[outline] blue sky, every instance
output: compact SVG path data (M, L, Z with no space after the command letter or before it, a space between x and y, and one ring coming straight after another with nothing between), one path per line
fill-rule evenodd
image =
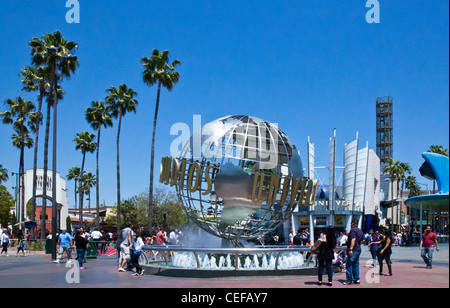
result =
M151 132L157 87L150 88L142 82L142 67L139 60L156 49L170 51L171 60L180 59L180 81L171 92L162 90L156 139L156 167L163 155L169 155L170 144L176 137L169 134L173 123L182 122L192 125L193 114L201 115L203 124L226 115L249 114L277 124L299 148L305 166L307 136L316 146L316 165L328 165L328 139L337 131L337 164L342 164L343 144L352 141L358 131L361 143L375 150L376 131L375 102L378 96L392 95L394 102L394 159L410 163L419 182L432 184L417 172L423 161L421 154L435 143L449 149L449 1L394 1L380 0L380 24L367 24L365 17L367 10L364 0L280 1L233 0L107 1L80 0L80 24L66 23L66 0L3 1L0 13L0 101L20 96L36 102L37 94L21 92L20 70L31 63L28 42L33 37L60 29L66 39L79 43L77 54L80 65L73 77L61 85L67 93L58 108L58 170L64 177L72 166L81 166L82 156L72 141L78 131L93 131L84 119L84 112L93 100L103 100L107 87L124 83L138 92L137 114L128 114L123 118L121 137L121 196L127 198L144 191L149 184ZM114 127L103 130L100 151L100 199L110 205L116 203L116 142L117 125L116 121ZM10 139L12 128L2 124L0 131L0 164L12 171L18 171L20 150L13 148ZM95 173L95 153L87 157L85 169ZM25 158L26 169L32 168L32 150L27 150ZM68 181L69 206L73 207L73 181ZM43 133L40 139L39 167L43 166ZM4 184L13 193L14 178Z

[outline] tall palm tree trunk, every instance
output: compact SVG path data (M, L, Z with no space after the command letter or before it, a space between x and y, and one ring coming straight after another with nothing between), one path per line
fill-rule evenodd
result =
M46 212L47 190L47 184L48 162L48 150L49 138L50 116L50 112L51 106L49 101L47 104L47 108L46 129L45 133L44 156L44 160L43 183L43 195L41 215L41 239L45 239L46 237Z
M45 88L41 86L40 88L40 92L38 100L39 104L38 107L38 122L36 123L35 142L34 146L35 146L34 150L33 167L33 175L32 200L31 221L35 221L36 217L36 200L37 178L37 162L38 148L39 136L40 120L42 104L43 96L45 89ZM31 232L32 238L35 238L34 229L32 227Z
M120 207L120 172L119 151L120 148L119 145L120 136L121 124L122 116L122 112L120 109L119 114L119 120L117 138L116 144L117 148L117 231L118 235L121 229Z
M22 207L20 211L19 223L25 221L26 213L25 195L24 188L25 188L24 181L24 139L22 136L22 143L21 148L20 161L19 178L21 178L21 184L19 185L21 194L20 199L21 197L21 203Z
M153 184L154 162L154 151L155 139L155 135L157 120L159 106L160 94L161 86L161 82L159 79L158 85L157 98L154 117L153 126L152 138L151 153L151 158L150 177L149 198L148 229L151 235L152 226L152 222L153 202Z
M98 231L99 229L99 153L100 137L101 125L99 125L98 132L96 155L96 225Z
M79 211L79 216L80 226L84 225L83 224L83 201L84 197L83 182L83 174L84 170L85 158L86 153L83 153L83 155L81 171L79 183L80 204Z
M77 201L77 184L78 182L76 178L75 179L74 194L75 203L74 204L76 210L78 204Z

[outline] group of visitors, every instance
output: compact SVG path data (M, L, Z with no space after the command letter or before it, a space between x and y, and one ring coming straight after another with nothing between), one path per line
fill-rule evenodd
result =
M159 227L157 233L152 235L153 236L147 236L145 239L145 244L148 245L161 245L165 244L172 245L177 245L181 243L183 239L183 235L181 231L179 231L176 229L169 230L165 230L161 227Z
M346 247L345 253L346 279L343 283L345 285L360 284L360 279L359 260L361 253L361 246L365 241L365 237L362 231L358 227L358 221L354 220L351 224L351 231L347 233L341 233L338 239L336 233L333 227L328 227L325 233L322 234L317 244L319 248L317 255L318 267L318 284L322 286L323 270L327 267L328 281L328 285L331 286L333 281L333 262L336 258L335 250L338 245ZM390 258L392 253L391 247L395 244L396 239L390 230L384 228L379 231L370 230L370 235L368 245L373 261L372 268L378 264L379 270L379 275L392 276L392 262ZM432 232L431 226L427 226L420 243L421 256L426 264L428 269L432 269L433 250L439 251L438 243L436 234ZM383 262L387 264L388 270L388 274L383 274Z
M5 229L0 229L0 245L2 248L0 255L4 255L2 254L5 253L5 256L8 257L8 248L9 246L13 247L15 238L14 233L12 233L9 229L3 228ZM21 252L25 258L26 254L25 251L27 247L27 240L29 237L29 232L26 237L25 237L21 231L20 231L17 236L17 249L16 256L18 256L20 251Z
M136 238L133 230L133 226L131 223L127 222L124 229L122 229L119 233L116 244L117 244L119 253L118 268L118 272L126 272L129 264L131 261L131 267L137 269L133 276L142 276L144 273L144 268L143 270L139 263L139 258L142 252L142 247L145 245L140 234L136 234Z
M91 235L86 233L83 228L78 228L74 230L74 237L68 233L66 229L62 229L60 234L58 235L57 246L57 259L53 262L60 263L64 253L66 254L68 259L71 260L72 258L72 249L75 248L76 250L76 261L78 262L78 266L81 271L85 269L83 265L86 261L86 253L89 242L92 238Z
M294 231L292 230L290 231L289 238L289 245L306 245L310 244L310 233L308 228L307 228L303 230L299 229L294 235Z

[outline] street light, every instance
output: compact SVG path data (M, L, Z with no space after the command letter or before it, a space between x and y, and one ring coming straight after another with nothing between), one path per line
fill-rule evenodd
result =
M18 188L20 193L19 181L18 177L20 174L16 172L11 172L12 177L13 176L16 175L16 184L14 188L15 190L15 203L16 217L19 212L20 214L19 206L20 208L20 201L18 197Z
M163 216L163 227L166 232L167 226L167 210L165 206L165 204L162 210Z

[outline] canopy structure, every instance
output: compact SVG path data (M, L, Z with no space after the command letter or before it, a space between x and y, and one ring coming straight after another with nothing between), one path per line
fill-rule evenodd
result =
M421 175L430 180L436 180L438 189L437 193L428 195L417 196L411 197L405 200L405 204L414 208L420 209L420 215L422 216L422 210L428 210L444 212L449 212L449 157L434 153L426 152L421 155L425 160L420 169ZM422 224L421 226L421 234L422 232ZM422 217L420 219L422 222Z

